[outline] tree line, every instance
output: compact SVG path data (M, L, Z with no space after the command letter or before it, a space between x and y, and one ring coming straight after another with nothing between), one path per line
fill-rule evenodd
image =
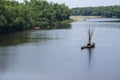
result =
M58 27L56 25L61 22L65 20L69 20L69 16L71 15L71 9L69 9L69 7L64 4L60 4L49 2L48 2L45 0L24 0L24 2L22 3L17 2L19 1L11 0L0 0L0 34L12 32L19 31L21 31L35 28L36 26L42 28Z
M74 8L72 8L72 13L71 14L75 16L77 15L78 17L79 15L86 16L99 16L112 18L113 17L120 18L120 5L117 5L113 6L106 6L92 7L86 7L78 8L80 7Z

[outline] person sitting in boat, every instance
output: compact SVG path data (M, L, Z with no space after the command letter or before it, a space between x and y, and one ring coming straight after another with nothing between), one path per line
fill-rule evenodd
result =
M87 47L91 47L91 44L89 43L88 42Z

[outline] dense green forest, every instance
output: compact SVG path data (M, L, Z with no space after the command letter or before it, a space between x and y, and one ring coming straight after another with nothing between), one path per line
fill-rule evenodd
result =
M61 22L65 20L69 20L69 16L71 15L71 10L64 4L59 4L50 2L50 3L45 0L24 0L24 2L22 3L17 2L19 1L11 0L0 0L0 34L12 32L26 30L30 29L34 29L36 27L44 28L46 29L51 27L53 28L57 27L56 25Z
M115 17L120 18L120 4L119 6L117 5L115 6L106 6L92 7L87 7L77 8L73 8L72 11L72 15L75 15L80 16L78 15L87 16L97 16L108 17L112 18L110 17Z

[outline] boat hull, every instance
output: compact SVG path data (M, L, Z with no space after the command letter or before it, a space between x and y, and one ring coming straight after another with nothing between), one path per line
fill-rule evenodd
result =
M95 43L90 43L92 44L88 44L86 45L81 47L81 49L90 48L94 48L95 47Z

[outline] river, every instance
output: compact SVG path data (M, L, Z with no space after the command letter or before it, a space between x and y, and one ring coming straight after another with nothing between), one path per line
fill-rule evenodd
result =
M0 80L120 80L120 22L116 19L111 19L107 18L105 19L89 19L85 21L81 21L73 22L68 25L71 28L65 29L41 30L36 30L13 33L5 35L0 36ZM88 40L88 31L89 27L94 30L92 41L96 43L95 48L91 49L85 49L81 50L81 46L86 44Z

